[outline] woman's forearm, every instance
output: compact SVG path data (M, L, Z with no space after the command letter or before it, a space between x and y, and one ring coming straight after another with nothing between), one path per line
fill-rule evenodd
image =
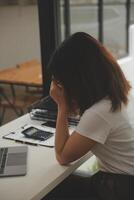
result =
M68 121L68 114L67 110L61 107L58 107L58 112L56 126L56 131L55 142L55 146L56 156L60 157L59 156L61 155L65 145L69 137Z

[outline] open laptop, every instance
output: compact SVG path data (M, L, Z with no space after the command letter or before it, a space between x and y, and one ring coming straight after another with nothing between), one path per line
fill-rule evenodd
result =
M14 176L25 175L27 170L27 157L28 147L26 146L13 146L11 147L4 147L0 148L0 177L9 176Z

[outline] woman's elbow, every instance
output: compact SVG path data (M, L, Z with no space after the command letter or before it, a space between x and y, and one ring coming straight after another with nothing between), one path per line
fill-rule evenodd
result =
M70 163L68 159L67 159L61 155L56 154L56 158L60 165L68 165Z

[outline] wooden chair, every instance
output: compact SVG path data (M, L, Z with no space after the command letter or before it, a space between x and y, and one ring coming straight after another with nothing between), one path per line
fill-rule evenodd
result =
M12 108L16 115L19 115L17 116L21 115L22 110L19 114L19 112L13 103L14 102L11 102L7 95L5 93L2 87L0 87L0 107L1 111L0 116L0 126L2 124L4 117L7 106L8 107Z
M1 126L4 121L5 115L5 113L7 109L11 109L15 114L18 117L22 115L28 111L28 107L34 102L38 100L39 100L40 97L38 96L31 95L31 94L29 95L26 93L25 92L20 95L18 95L16 94L15 96L7 95L6 90L3 89L5 88L0 87L0 112L1 110L0 115L0 124Z

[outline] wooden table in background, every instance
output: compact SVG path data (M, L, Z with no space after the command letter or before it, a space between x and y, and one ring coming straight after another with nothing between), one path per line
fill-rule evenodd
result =
M3 93L0 94L2 97L3 101L0 102L0 106L2 109L2 116L0 116L0 124L2 123L4 116L6 107L7 108L12 108L17 115L18 116L20 116L23 112L24 107L28 107L31 104L39 99L39 96L35 95L34 96L32 92L29 96L29 91L31 92L31 89L29 90L29 87L33 87L38 89L32 91L37 92L35 91L39 92L37 93L42 95L42 79L41 64L36 60L33 60L26 62L19 64L18 64L14 67L12 67L5 69L0 70L0 84L5 84L10 86L11 90L12 97L10 99L10 95L7 93L6 95L6 93L3 86L2 87L0 86L2 89ZM15 85L21 86L25 86L26 88L25 92L24 94L20 96L16 95L16 88L13 86L17 86ZM18 111L19 108L19 113Z
M0 83L8 84L19 85L30 86L37 87L41 87L42 85L41 64L36 60L31 60L33 61L24 62L26 63L19 64L14 67L13 67L6 69L0 70Z

